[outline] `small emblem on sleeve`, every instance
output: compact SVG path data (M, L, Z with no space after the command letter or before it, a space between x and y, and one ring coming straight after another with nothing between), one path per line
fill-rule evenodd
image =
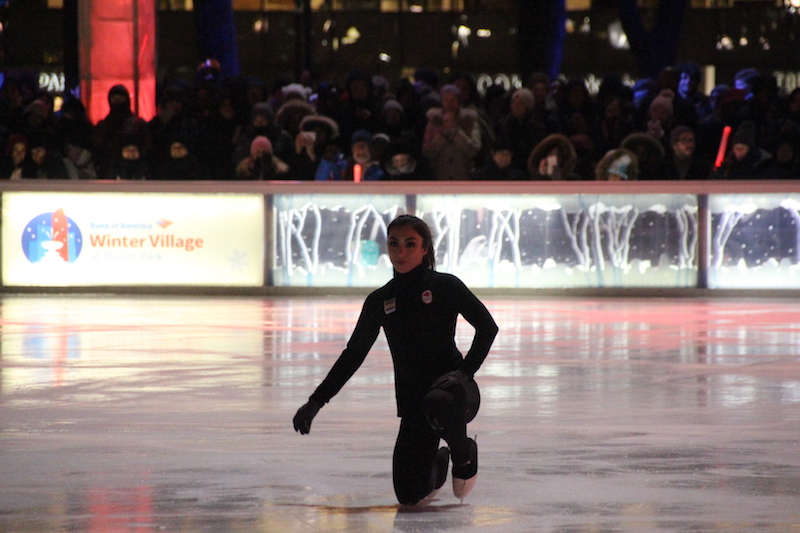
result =
M395 312L396 308L396 298L390 298L392 299L385 300L384 303L384 311L387 315L392 313Z
M423 303L428 304L429 304L433 301L433 296L431 290L425 290L422 294L422 299Z

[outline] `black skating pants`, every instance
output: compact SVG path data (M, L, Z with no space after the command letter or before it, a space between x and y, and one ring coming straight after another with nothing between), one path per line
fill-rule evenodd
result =
M435 457L439 447L440 439L444 439L450 447L454 463L466 461L469 453L466 426L467 401L462 386L454 386L447 390L435 389L426 395L419 410L402 418L393 456L393 478L395 493L400 504L408 505L416 503L428 495L433 490L435 480L432 475ZM434 429L429 420L437 422L440 430Z

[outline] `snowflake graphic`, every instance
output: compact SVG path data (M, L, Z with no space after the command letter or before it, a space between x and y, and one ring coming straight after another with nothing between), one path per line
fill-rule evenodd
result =
M235 272L242 272L249 263L247 259L247 253L239 250L235 250L232 255L227 258L231 270Z

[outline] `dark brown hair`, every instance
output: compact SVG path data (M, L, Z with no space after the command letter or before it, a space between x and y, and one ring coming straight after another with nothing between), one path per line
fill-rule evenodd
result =
M426 249L426 253L423 258L423 262L428 269L435 270L435 254L433 246L432 235L429 226L421 219L412 215L405 214L397 217L387 226L387 237L393 228L410 227L422 237L422 246Z

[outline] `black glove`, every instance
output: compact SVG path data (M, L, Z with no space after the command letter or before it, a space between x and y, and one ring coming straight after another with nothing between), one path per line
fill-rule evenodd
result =
M318 412L321 406L312 400L310 400L299 409L293 419L294 429L302 434L309 434L311 423Z
M447 389L454 385L466 382L470 377L462 370L455 370L442 375L435 380L428 390L432 390L436 388Z

